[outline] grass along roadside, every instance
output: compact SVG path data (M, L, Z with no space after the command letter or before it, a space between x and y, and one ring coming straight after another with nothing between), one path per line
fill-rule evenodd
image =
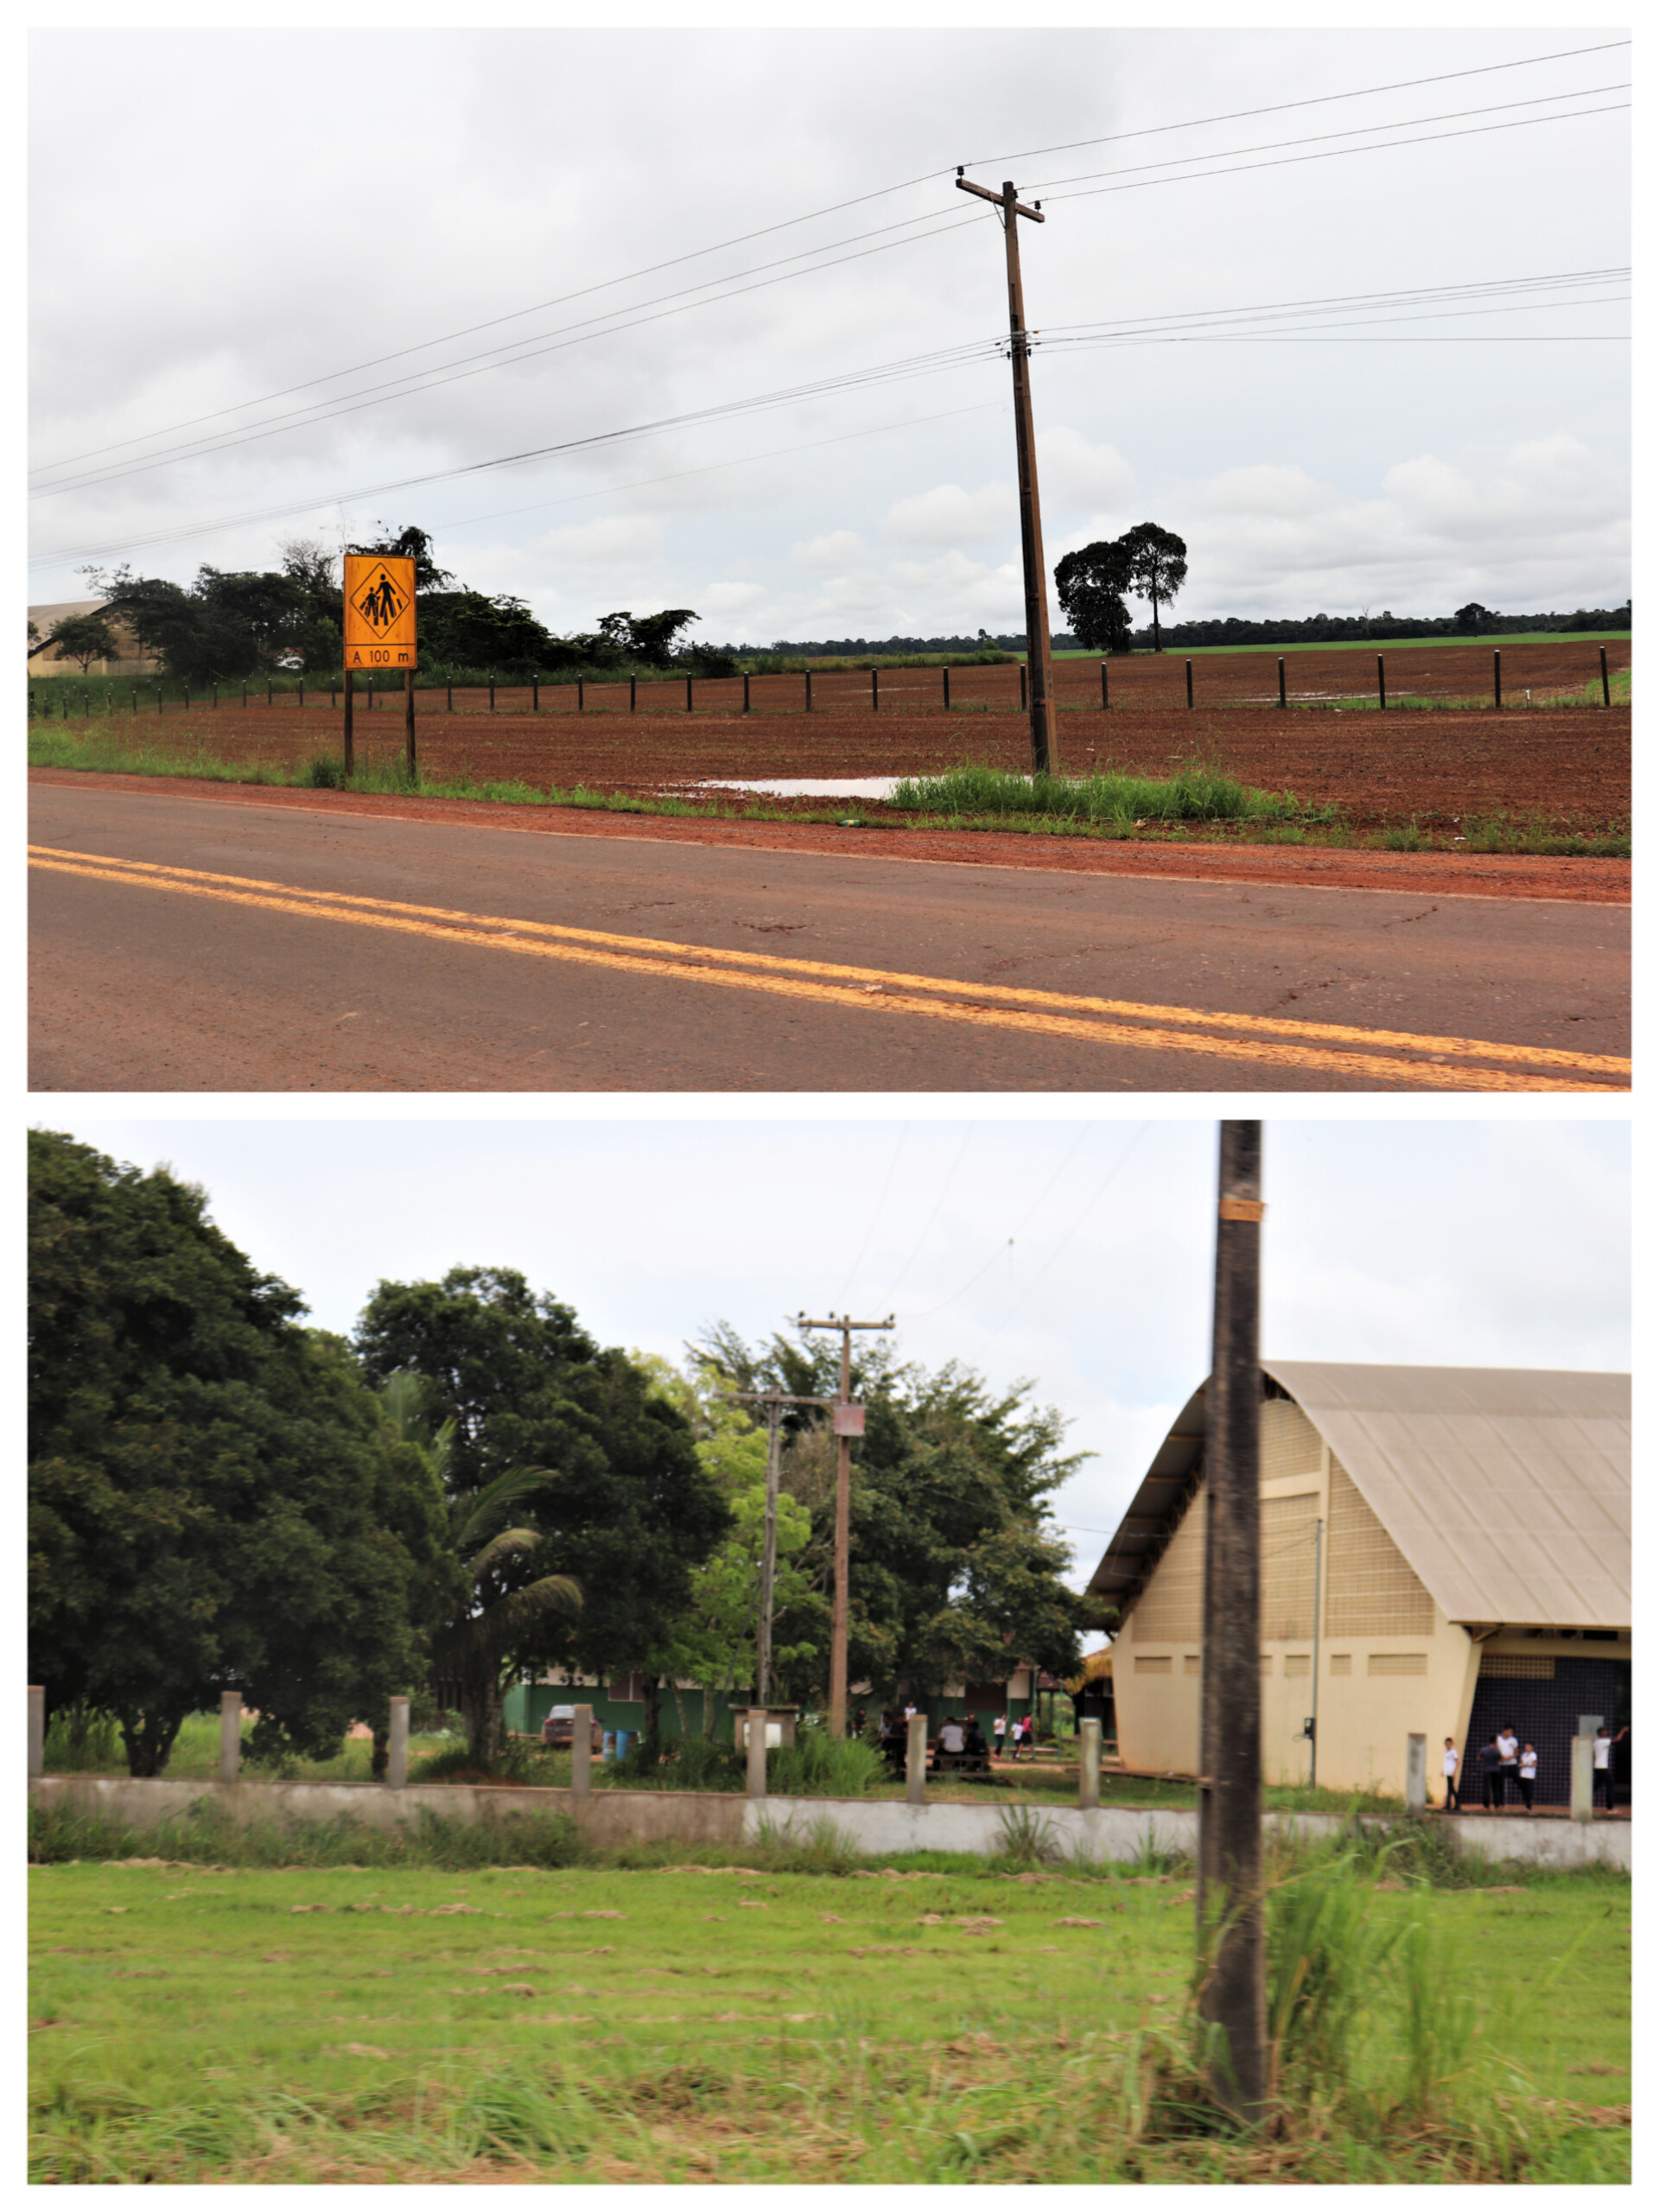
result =
M222 760L202 744L123 741L113 726L96 721L29 725L28 765L78 772L206 780L246 786L345 791L359 794L721 821L813 824L934 832L990 832L1116 842L1292 844L1336 849L1462 852L1629 859L1633 847L1627 828L1579 832L1535 820L1518 823L1503 816L1466 820L1456 833L1408 822L1357 831L1337 807L1304 807L1290 795L1255 792L1200 763L1167 780L1122 776L1109 771L1086 781L1115 785L1114 799L1132 785L1155 795L1186 782L1189 793L1205 776L1245 795L1242 810L1131 815L1116 811L1103 792L1099 814L1084 811L1066 779L1051 779L1060 812L1035 810L1025 795L1031 779L969 764L940 777L906 779L918 792L959 793L970 802L940 810L860 802L769 804L760 794L739 801L505 781L423 775L412 785L397 759L365 764L347 780L337 753L319 753L298 766Z
M1629 2178L1628 1887L1567 1878L1446 1894L1339 1855L1275 1865L1274 2018L1283 2024L1284 2123L1273 2137L1240 2138L1207 2104L1192 2069L1191 1887L1179 1874L1137 1869L1059 1873L948 1862L818 1873L723 1866L699 1847L698 1866L434 1868L60 1865L31 1872L31 2177L37 2182L766 2181L1468 2181L1618 2182ZM1363 1988L1336 1980L1330 1937L1361 1933L1370 1965ZM1293 1987L1313 1983L1322 2001L1297 2007Z

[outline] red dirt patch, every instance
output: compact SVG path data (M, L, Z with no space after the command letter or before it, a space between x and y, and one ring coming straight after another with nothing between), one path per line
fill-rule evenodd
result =
M1111 767L1161 778L1200 758L1256 788L1292 791L1305 804L1335 806L1360 834L1409 823L1448 840L1473 822L1496 819L1560 834L1598 836L1625 830L1630 814L1630 715L1628 708L1368 713L1096 707L1060 713L1057 742L1063 769L1073 774ZM752 714L717 710L627 712L626 688L591 692L592 710L569 713L568 687L543 696L559 709L527 714L528 696L502 694L494 715L458 693L453 715L439 694L420 695L418 756L428 777L650 795L723 779L930 774L969 760L1014 770L1028 766L1028 722L1016 711L944 713L936 704L871 711L868 700L815 703L815 713L763 704L763 685L792 685L796 678L757 679ZM315 753L339 754L341 716L324 702L301 709L292 703L113 720L110 734L233 762L296 769ZM402 714L378 711L355 718L359 764L390 763L402 755ZM824 799L767 803L791 810L823 810ZM866 817L887 811L861 800Z

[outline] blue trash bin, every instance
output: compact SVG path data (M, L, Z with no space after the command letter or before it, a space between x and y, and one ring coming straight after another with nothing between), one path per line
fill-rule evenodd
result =
M615 1732L615 1757L619 1762L626 1758L631 1742L635 1732L618 1729Z

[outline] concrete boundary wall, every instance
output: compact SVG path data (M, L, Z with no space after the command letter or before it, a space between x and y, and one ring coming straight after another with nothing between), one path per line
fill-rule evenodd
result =
M198 1804L213 1804L238 1825L351 1817L383 1832L417 1824L423 1809L441 1819L505 1824L528 1815L572 1815L583 1840L601 1849L636 1843L716 1844L736 1848L772 1835L805 1842L830 1827L852 1849L868 1855L925 1851L992 1856L1006 1841L1005 1806L939 1802L916 1806L897 1800L772 1797L757 1800L733 1793L598 1790L582 1799L565 1789L438 1784L392 1788L370 1783L216 1782L46 1775L29 1781L31 1804L72 1811L144 1832L183 1818ZM1630 1869L1633 1823L1623 1821L1589 1823L1492 1815L1460 1816L1440 1824L1458 1851L1495 1859L1563 1868L1594 1863ZM1032 1806L1065 1859L1124 1863L1148 1852L1192 1854L1197 1842L1196 1809ZM1333 1835L1343 1824L1333 1814L1268 1814L1263 1825L1268 1834Z

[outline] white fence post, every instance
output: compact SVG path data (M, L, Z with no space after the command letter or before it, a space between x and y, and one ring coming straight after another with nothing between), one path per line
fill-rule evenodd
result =
M593 1708L591 1704L577 1704L573 1708L571 1790L574 1796L586 1796L591 1794L591 1761Z
M926 1795L926 1715L918 1711L909 1718L906 1753L906 1798L909 1804L925 1804Z
M1084 1718L1080 1724L1080 1770L1079 1805L1084 1809L1097 1809L1100 1801L1100 1775L1103 1723L1096 1718Z
M241 1741L242 1700L239 1692L229 1691L221 1694L219 1778L221 1783L233 1783L238 1779Z
M43 1686L29 1686L28 1695L28 1772L30 1778L42 1776L44 1770L45 1713Z
M1408 1817L1421 1816L1426 1811L1427 1771L1427 1738L1425 1734L1408 1732L1406 1766L1406 1808Z
M1573 1738L1572 1747L1570 1815L1573 1821L1582 1823L1591 1822L1593 1808L1593 1755L1595 1738L1581 1734Z
M390 1719L386 1783L390 1788L403 1789L407 1782L410 1724L410 1700L406 1697L393 1696L390 1701Z
M767 1712L766 1707L752 1706L747 1711L747 1795L752 1798L765 1798L767 1793L766 1751Z

